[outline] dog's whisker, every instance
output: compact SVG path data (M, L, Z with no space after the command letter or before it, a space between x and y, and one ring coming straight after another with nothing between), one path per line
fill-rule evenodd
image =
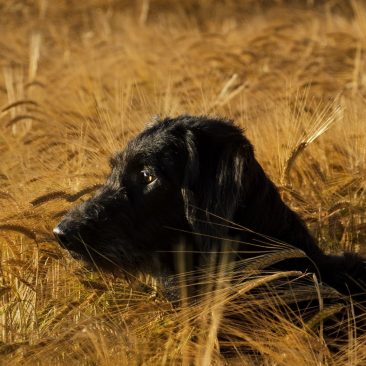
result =
M117 268L119 261L118 263L119 258L116 258L115 262L111 257L105 254L84 242L83 243L83 244L88 252L89 256L92 261L94 257L95 256L90 253L93 252L110 263ZM131 280L136 281L140 283L144 283L142 284L147 287L151 290L155 290L156 289L145 282L142 282L138 275L137 275L132 272L127 270L127 268L122 268L118 267L118 271L124 274L125 278L131 281ZM104 273L103 272L103 267L99 266L94 260L93 264L100 274Z
M187 230L181 229L165 226L165 228L188 234L195 236L197 236L206 237L211 239L215 239L219 241L227 241L231 243L241 244L246 245L252 247L264 248L269 249L277 249L281 248L285 249L294 248L294 247L290 245L285 243L279 242L274 243L272 240L271 244L277 244L275 246L271 246L270 243L264 242L262 242L256 239L251 242L247 241L244 241L233 238L221 237L214 235L205 234L205 233L194 232ZM213 251L209 249L209 253L213 253ZM255 241L258 243L254 243L253 241ZM250 252L252 252L251 249Z
M206 211L204 211L210 215L229 223L231 225L217 223L215 222L207 221L203 220L195 219L196 222L199 222L209 224L213 226L221 226L228 229L234 229L240 231L244 231L249 232L258 236L266 239L270 242L272 242L285 247L287 247L291 246L291 245L285 242L280 241L273 237L265 235L259 232L254 231L250 229L247 227L237 224L226 219ZM260 241L259 240L255 238L255 239L252 240Z

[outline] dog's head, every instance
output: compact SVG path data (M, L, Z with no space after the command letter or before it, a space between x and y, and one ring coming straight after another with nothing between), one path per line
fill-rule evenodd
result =
M111 159L111 173L103 187L89 200L72 209L54 229L55 235L63 247L77 254L90 263L107 269L117 267L130 271L154 271L156 262L164 262L166 266L165 270L170 271L173 264L171 253L183 236L194 243L196 251L209 244L204 238L225 234L225 227L214 222L216 216L232 220L245 192L247 186L245 176L254 159L253 148L240 129L228 121L203 117L182 116L177 118L167 118L151 125L127 144L126 148Z

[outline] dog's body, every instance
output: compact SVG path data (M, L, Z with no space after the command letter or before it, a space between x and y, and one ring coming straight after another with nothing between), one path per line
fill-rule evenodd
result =
M264 238L271 238L302 250L307 256L284 261L276 265L275 269L307 271L317 273L321 280L346 295L350 294L363 302L363 283L366 279L366 269L362 258L355 254L347 253L342 256L326 256L317 245L300 218L282 200L275 186L266 175L254 156L253 148L240 129L228 121L203 117L182 116L174 119L167 118L148 127L127 145L124 151L115 155L111 162L112 172L105 184L94 197L70 211L54 231L60 243L69 250L75 252L89 262L106 269L121 268L127 272L140 272L172 274L176 273L173 256L177 244L183 241L188 244L193 253L192 265L194 270L203 265L222 237L241 241L236 258L254 256L259 251L265 251Z

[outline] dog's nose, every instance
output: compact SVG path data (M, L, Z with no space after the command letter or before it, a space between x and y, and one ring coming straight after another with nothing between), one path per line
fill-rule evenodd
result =
M66 248L68 247L68 240L65 231L58 225L53 229L53 233L55 237L62 247Z

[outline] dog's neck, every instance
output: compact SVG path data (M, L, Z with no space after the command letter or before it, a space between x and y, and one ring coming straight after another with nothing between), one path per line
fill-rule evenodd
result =
M268 178L258 162L254 161L257 166L253 169L256 173L247 187L251 187L249 191L245 193L245 198L241 204L234 218L234 221L254 232L261 234L291 245L304 251L306 255L315 260L323 257L323 253L320 248L316 245L314 239L299 216L283 202L277 189L273 182ZM248 238L248 234L246 234L246 239Z

